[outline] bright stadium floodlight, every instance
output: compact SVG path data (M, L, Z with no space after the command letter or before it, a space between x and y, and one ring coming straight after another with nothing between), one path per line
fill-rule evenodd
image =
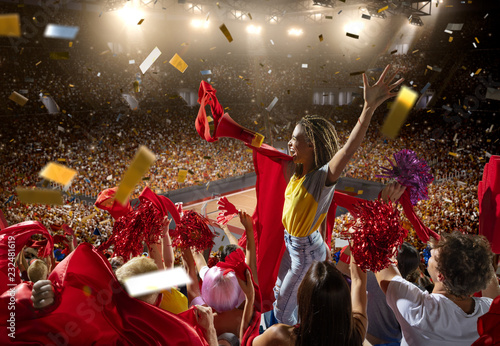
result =
M261 26L248 25L246 29L247 33L252 34L257 34L257 35L261 33Z
M208 28L209 24L209 21L207 20L202 20L194 19L191 21L191 25L196 28L202 28L200 27L207 28Z
M135 24L139 22L143 18L143 14L139 9L131 7L128 2L125 6L118 10L117 11L118 14L123 21L128 24Z
M364 24L360 21L356 21L354 22L350 22L345 25L344 30L345 32L357 35L359 35L364 27Z
M295 28L293 28L288 30L288 34L291 36L301 36L303 34L303 30L301 29Z

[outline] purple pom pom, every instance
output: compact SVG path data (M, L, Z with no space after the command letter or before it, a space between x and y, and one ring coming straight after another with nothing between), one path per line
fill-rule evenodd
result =
M377 175L376 177L393 179L394 177L400 184L409 188L411 204L416 205L419 200L424 200L428 199L428 185L433 182L434 176L430 173L430 169L425 160L420 160L414 151L406 149L404 149L393 155L395 163L386 157L392 168L382 167L383 175Z

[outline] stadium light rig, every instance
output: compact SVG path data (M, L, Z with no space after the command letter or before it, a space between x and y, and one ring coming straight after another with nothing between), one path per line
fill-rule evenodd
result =
M288 30L288 34L291 36L301 36L303 34L303 30L301 29L293 28Z
M208 28L209 26L209 21L207 20L202 20L194 19L191 21L191 25L195 28L199 28L203 27L204 28Z
M334 5L334 1L330 0L313 0L313 6L317 6L333 8L335 4Z
M253 34L257 35L261 33L261 26L248 25L246 29L247 33L252 34Z
M408 19L410 24L412 25L419 26L423 26L424 24L420 17L421 16L414 15L410 15L410 17Z

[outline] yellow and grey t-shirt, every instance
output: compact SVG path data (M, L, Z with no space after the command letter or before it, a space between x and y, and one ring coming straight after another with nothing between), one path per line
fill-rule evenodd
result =
M283 210L282 223L289 234L296 237L305 237L317 230L325 218L331 203L333 197L335 184L331 186L325 186L328 173L328 163L320 168L311 172L300 178L295 175L292 176L287 186L285 193L285 200Z

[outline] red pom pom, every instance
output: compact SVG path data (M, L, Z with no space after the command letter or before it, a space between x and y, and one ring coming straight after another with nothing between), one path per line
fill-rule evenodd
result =
M150 243L157 243L162 235L164 223L163 216L159 210L155 208L150 201L146 200L140 203L139 207L131 212L115 221L113 228L113 234L108 240L98 248L101 251L106 250L112 243L115 246L114 251L114 256L121 256L125 259L143 254L143 242Z
M216 265L217 265L217 264L220 260L218 256L215 256L211 255L208 259L207 267L208 266L210 268Z
M188 210L183 213L181 220L181 224L177 226L175 230L170 230L170 235L172 239L172 244L179 249L184 249L192 247L198 251L202 251L208 248L210 249L213 247L214 243L213 239L215 235L208 226L209 220L192 210Z
M378 201L365 201L355 207L357 220L349 225L355 232L342 231L341 234L351 239L351 251L359 267L365 271L369 270L376 272L388 267L391 263L392 258L396 255L398 250L407 234L407 230L400 225L399 212L395 206L390 203L386 203Z

